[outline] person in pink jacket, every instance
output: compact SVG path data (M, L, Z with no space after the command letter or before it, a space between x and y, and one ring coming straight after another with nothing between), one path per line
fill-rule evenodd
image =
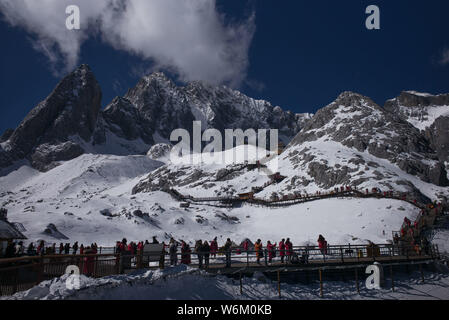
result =
M280 250L281 263L284 263L285 251L286 247L285 246L285 239L282 239L279 243L279 252Z
M217 238L216 236L210 243L210 253L213 258L215 258L218 251L218 247Z
M269 263L271 263L273 258L276 256L276 242L275 244L271 244L270 240L269 242L268 240L267 244L268 258Z

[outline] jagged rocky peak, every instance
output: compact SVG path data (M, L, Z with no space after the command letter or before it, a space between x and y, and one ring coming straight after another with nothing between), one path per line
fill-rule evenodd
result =
M6 129L0 137L0 143L7 141L11 136L14 132L14 129L9 128L7 129Z
M101 107L101 101L102 95L100 87L91 69L86 65L81 66L61 80L51 94L43 101L30 111L26 117L14 131L9 138L8 142L8 149L13 159L20 159L31 156L40 145L47 144L56 145L67 142L73 137L78 137L88 143L94 131L97 119L98 113ZM68 149L64 147L60 148L61 152ZM53 154L51 158L59 158L57 155ZM37 158L41 159L45 158L42 154ZM66 158L65 154L62 158Z
M420 93L413 91L403 91L398 97L388 100L383 107L388 111L397 115L417 128L423 131L430 127L435 121L437 119L442 116L449 117L449 94L432 95L425 93Z
M401 93L398 97L387 101L384 108L390 112L395 114L415 127L423 132L426 137L430 142L432 147L437 151L438 156L441 161L449 161L449 94L444 94L434 95L426 93L419 93L415 91L406 91Z
M186 86L178 86L163 73L158 72L142 78L135 87L129 90L123 98L116 98L105 110L102 114L106 127L116 135L131 140L141 138L146 144L151 144L168 141L172 131L179 128L184 128L191 132L193 121L201 121L203 130L210 128L215 128L221 131L228 128L257 129L275 128L280 130L280 138L288 142L299 131L310 116L306 115L300 115L284 111L279 107L274 107L267 101L253 99L236 90L231 89L225 86L213 86L200 81L189 82ZM107 131L99 128L99 137L96 141L104 142ZM131 126L132 122L138 125Z
M398 106L413 107L442 106L449 106L449 94L444 94L434 95L427 93L422 93L414 91L403 91L398 97L387 101L385 105L386 110L391 110Z
M171 80L162 72L156 72L142 78L141 78L135 87L128 90L128 91L124 97L128 100L137 108L142 111L145 111L150 108L164 105L170 101L170 97L176 95L177 87L175 83Z
M305 143L311 143L318 144L330 141L339 143L345 147L350 148L359 153L368 153L377 158L387 160L396 165L405 172L417 176L424 181L433 183L440 186L445 186L449 185L444 165L440 162L436 153L429 142L415 127L391 113L384 110L370 99L359 94L351 92L344 92L331 104L317 112L300 133L292 140L290 147L296 146L300 147Z

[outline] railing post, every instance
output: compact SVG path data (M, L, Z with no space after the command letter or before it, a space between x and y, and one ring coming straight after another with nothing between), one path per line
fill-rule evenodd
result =
M165 264L165 251L164 249L160 256L159 268L162 270L163 268L164 270Z
M340 250L341 260L343 264L344 262L344 258L343 249L340 245Z
M116 274L121 274L121 257L120 253L115 255L115 259L116 265L115 263Z
M390 269L391 283L391 287L393 292L395 292L394 284L393 269L393 265L390 265Z
M248 250L246 251L247 257L247 267L249 267L249 251Z
M95 255L95 261L93 273L93 277L96 278L97 274L98 260L98 255Z
M424 278L424 274L422 266L422 264L420 264L419 267L421 275L422 281L423 284L425 282Z
M263 249L264 251L265 265L266 266L268 266L268 253L267 249Z
M281 291L280 276L280 272L278 269L277 273L278 287L278 293L280 299L281 297Z
M18 290L18 280L19 268L16 268L15 271L14 276L15 280L14 278L13 294L15 294Z
M319 273L320 287L320 297L323 298L323 288L322 273L322 269L319 269Z
M242 272L240 272L240 280L239 278L240 282L240 293L242 296L243 292L242 279Z
M44 259L42 255L39 260L39 269L37 281L37 285L43 281L44 269Z

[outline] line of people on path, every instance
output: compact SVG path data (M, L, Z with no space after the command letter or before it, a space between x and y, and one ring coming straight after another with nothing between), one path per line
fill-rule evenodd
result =
M260 238L253 244L249 239L245 239L240 245L236 245L229 237L223 246L219 248L216 236L210 243L206 240L197 240L192 251L189 244L183 240L177 241L171 237L168 247L168 254L170 258L170 265L174 266L178 264L178 250L179 246L181 259L179 263L188 265L192 263L191 255L193 254L197 256L199 268L209 268L210 258L216 258L217 254L224 255L226 268L231 266L231 257L232 253L239 255L246 253L248 254L254 252L256 257L256 263L261 265L261 259L266 257L267 263L272 263L279 253L280 260L282 264L287 263L308 263L308 252L304 252L298 257L299 252L295 252L293 248L293 244L289 238L280 240L279 244L268 241L265 248ZM325 238L319 234L318 242L318 246L323 255L327 255L328 248L328 244Z
M72 254L74 255L81 254L79 255L88 254L96 254L98 250L98 246L95 242L88 246L80 245L76 242L72 245L69 243L62 243L57 247L56 243L54 243L50 246L46 245L45 241L41 240L36 243L32 242L25 248L24 241L14 242L10 241L7 246L3 258L12 258L26 256L62 255L68 255Z
M211 258L215 258L219 254L225 256L225 261L226 267L231 267L231 257L232 253L239 255L252 252L256 255L256 263L260 264L265 255L267 262L271 264L275 258L279 255L281 263L295 263L299 259L298 254L293 251L293 244L289 238L274 243L267 241L265 249L260 238L253 244L249 239L245 239L240 245L235 244L229 237L223 246L219 247L217 237L212 240L197 240L194 246L193 250L187 242L183 240L177 241L172 237L167 245L162 241L164 251L169 254L170 261L170 265L174 266L179 263L188 265L192 263L191 254L196 255L199 268L209 268ZM72 246L68 243L60 243L58 250L55 244L47 248L44 241L40 241L35 248L34 243L30 243L26 252L27 255L48 255L57 254L64 255L75 254L85 255L98 253L98 246L94 243L86 247L75 242ZM121 241L117 241L114 251L115 254L134 256L143 251L144 246L148 244L159 244L158 239L154 236L151 243L148 240L136 242L132 241L128 243L126 237ZM15 246L8 249L8 257L14 257L26 254L25 253L23 242L19 242ZM327 254L327 242L321 234L318 239L318 245L323 254ZM301 260L307 260L308 256L306 253L301 256ZM180 249L180 261L178 261L178 249Z

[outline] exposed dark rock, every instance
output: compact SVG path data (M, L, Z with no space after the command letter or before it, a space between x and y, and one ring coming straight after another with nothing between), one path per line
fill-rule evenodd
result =
M0 143L7 141L11 136L13 134L14 130L9 128L10 129L6 129L4 133L0 136Z
M167 144L160 143L153 146L151 148L148 152L147 155L150 159L157 160L161 159L162 158L169 158L172 147L171 145Z
M69 238L60 232L55 225L51 223L52 224L47 225L46 229L44 230L44 234L45 234L59 240L65 240L69 239Z
M436 153L428 141L415 127L391 113L385 111L370 99L361 95L350 92L345 92L339 96L337 100L328 106L319 110L303 129L291 142L289 146L299 145L307 141L314 141L324 136L349 148L354 148L360 152L367 152L381 159L386 159L392 163L397 164L403 171L417 176L424 181L441 186L449 185L444 165L440 163ZM316 165L309 167L317 178L322 170ZM332 177L329 181L336 178Z
M403 106L413 108L418 107L437 106L449 106L449 94L434 95L424 94L420 94L415 92L409 91L404 91L395 99L389 100L385 103L384 108L389 111L393 112L397 112L397 106Z
M100 211L100 214L107 217L111 217L113 216L110 210L108 209L104 209Z
M33 167L41 171L47 171L57 166L59 161L67 161L75 158L83 154L84 150L77 144L71 141L67 141L58 145L42 144L36 148L31 156L31 162Z
M425 134L428 139L431 143L431 146L435 149L440 160L443 161L449 162L449 116L442 116L437 118L433 124L428 128L426 129Z
M16 157L23 158L30 154L33 149L44 143L55 143L69 141L71 136L78 136L85 141L89 141L95 128L97 116L101 106L101 89L93 74L87 65L82 65L72 73L65 77L48 97L30 112L14 132L9 139L12 150Z

